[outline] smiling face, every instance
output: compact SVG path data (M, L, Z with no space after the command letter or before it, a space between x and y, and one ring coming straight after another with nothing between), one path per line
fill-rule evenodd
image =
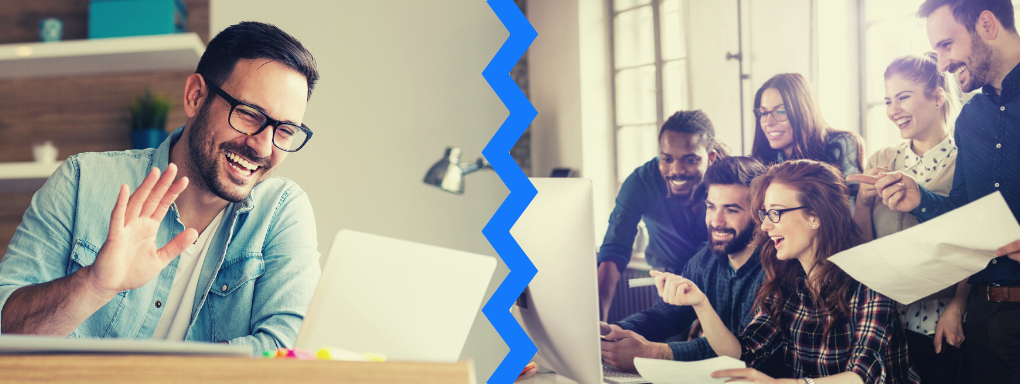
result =
M214 99L204 104L188 128L188 154L192 168L200 175L197 185L227 201L238 202L247 198L254 186L267 178L286 157L287 153L274 146L272 141L273 127L266 127L259 135L248 136L232 128L228 121L231 105L206 87L207 96ZM220 88L238 100L257 107L274 119L300 124L307 104L307 82L304 76L284 64L263 59L238 61L229 79Z
M783 121L777 121L773 114L779 114L786 115L787 110L781 95L777 88L768 88L762 92L761 101L759 111L761 114L760 124L763 132L770 145L771 148L785 151L788 156L794 145L794 134L793 129L789 120Z
M801 260L802 264L806 260L813 260L817 245L816 238L818 230L812 227L819 220L809 215L809 209L798 209L782 213L778 224L774 223L767 217L762 221L761 230L767 233L768 238L773 241L776 249L776 257L780 260ZM771 183L766 191L762 209L768 210L775 209L779 210L803 206L797 199L797 191L783 184Z
M708 188L706 200L706 223L709 234L709 247L713 254L722 257L737 253L745 249L750 242L754 231L753 217L751 213L749 195L749 188L741 185L727 185L715 184Z
M701 184L703 176L708 166L714 158L715 153L708 153L705 144L700 135L692 133L686 133L664 130L660 138L659 170L667 185L669 198L686 199Z
M924 91L924 85L912 82L897 73L885 81L886 94L885 101L887 108L887 116L898 128L903 139L923 139L934 130L938 130L942 121L941 111L936 100L928 98Z
M992 53L991 47L975 33L970 33L965 26L957 22L951 11L950 6L946 5L935 10L929 15L926 25L927 34L932 47L937 52L939 69L953 73L957 76L963 92L970 92L990 83L992 79L991 75Z

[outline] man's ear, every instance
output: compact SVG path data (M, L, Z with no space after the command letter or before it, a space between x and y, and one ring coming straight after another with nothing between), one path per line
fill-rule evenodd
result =
M712 151L708 153L708 162L710 166L718 157L718 154L716 150L713 149Z
M183 101L183 105L186 116L190 119L196 117L210 90L206 87L204 78L199 73L194 73L188 77L184 90Z
M997 37L1001 24L989 10L984 10L979 16L975 24L975 29L978 35L984 40L993 40Z

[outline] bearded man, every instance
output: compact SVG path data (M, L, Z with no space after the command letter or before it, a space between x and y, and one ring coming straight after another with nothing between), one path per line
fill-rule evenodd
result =
M254 353L293 345L320 275L314 217L308 198L296 184L286 179L268 177L289 153L301 150L313 133L301 122L318 75L313 56L295 39L273 25L247 21L225 29L212 40L184 87L183 107L188 121L156 149L80 154L68 158L35 195L0 265L0 333L44 335L78 338L122 338L217 342L251 346Z
M680 275L692 280L703 290L717 312L732 332L741 332L750 322L753 315L752 308L764 273L759 260L759 249L751 244L755 231L749 189L752 180L765 172L765 167L755 159L748 157L725 157L715 161L705 172L704 182L707 186L705 223L709 234L708 243L686 265ZM697 361L717 356L705 338L701 337L685 340L697 317L691 307L660 303L649 309L632 315L615 324L601 323L603 360L622 371L634 371L634 357L684 361Z

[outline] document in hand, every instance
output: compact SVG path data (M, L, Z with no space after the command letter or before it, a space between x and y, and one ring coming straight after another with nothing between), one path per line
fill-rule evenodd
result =
M712 378L711 373L721 370L746 368L746 364L742 361L726 356L698 361L689 362L640 358L635 358L634 363L637 370L643 379L656 384L713 384L726 382L728 378Z
M930 295L954 284L984 269L993 258L997 249L1020 238L1020 227L1000 193L996 192L929 221L905 230L838 253L829 259L855 279L870 288L901 303L908 304Z

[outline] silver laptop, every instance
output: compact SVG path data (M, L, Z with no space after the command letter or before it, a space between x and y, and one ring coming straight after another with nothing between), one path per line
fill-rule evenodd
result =
M389 360L444 362L457 361L479 309L496 265L496 259L492 257L342 229L336 235L326 257L321 279L300 331L296 346L313 350L328 346L356 352L382 353Z
M512 235L539 271L514 307L514 315L537 347L538 351L535 359L538 365L580 383L648 383L637 374L618 371L608 364L602 364L599 327L592 187L590 180L575 178L531 178L538 193L511 231Z
M252 357L252 348L248 346L193 342L134 339L123 338L113 339L95 339L91 338L73 339L61 337L14 335L1 335L0 340L0 354L138 354L161 355L194 355Z

